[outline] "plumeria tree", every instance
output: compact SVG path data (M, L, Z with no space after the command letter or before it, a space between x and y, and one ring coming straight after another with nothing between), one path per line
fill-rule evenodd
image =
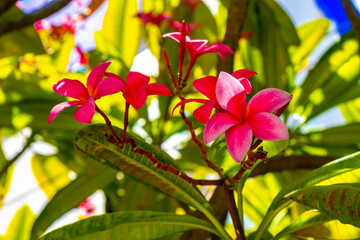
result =
M360 237L359 205L360 131L359 85L360 73L359 41L354 30L345 33L313 63L309 57L328 32L329 20L319 19L296 28L278 2L272 0L220 1L215 14L201 0L125 1L108 1L102 29L94 33L96 48L88 52L74 42L74 36L105 1L93 0L86 6L80 1L53 1L39 10L24 15L20 10L26 3L8 1L0 7L0 38L2 50L0 91L1 135L2 139L18 133L30 132L25 138L23 150L10 160L0 151L0 205L7 193L12 179L13 165L26 149L32 149L31 167L34 175L49 200L37 217L26 204L18 210L2 239L290 239L306 238L323 239L356 239ZM134 64L142 39L157 65L153 76L143 69L150 64L149 58L142 61L140 69ZM83 211L81 220L48 232L53 223L75 207ZM59 23L44 18L67 5L82 9L77 16L65 15ZM103 191L106 201L104 214L93 216L96 209L90 196L99 189ZM44 153L32 146L41 141L57 148L51 153ZM344 2L345 9L355 25L352 6ZM70 178L69 173L75 174L77 178Z

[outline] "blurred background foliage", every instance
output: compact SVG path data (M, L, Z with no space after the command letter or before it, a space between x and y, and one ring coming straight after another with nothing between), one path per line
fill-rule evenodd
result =
M170 39L162 39L161 34L175 31L166 21L158 26L150 24L142 25L139 18L134 17L140 8L137 1L109 0L101 30L94 34L96 48L84 54L84 62L73 67L74 33L62 25L46 29L35 29L33 24L0 35L0 139L4 139L29 130L24 143L18 143L24 148L13 158L6 158L4 152L0 147L0 208L12 181L13 164L26 149L31 149L34 153L31 159L31 168L36 179L49 200L43 211L37 217L27 205L19 209L8 227L8 231L1 239L29 239L30 233L41 236L51 224L70 210L77 207L99 188L105 193L107 213L129 210L145 210L192 214L195 210L107 166L99 164L75 149L73 143L76 130L83 126L72 118L74 109L66 109L50 126L47 121L51 107L67 99L52 92L52 84L63 78L78 79L85 82L87 72L102 61L112 61L109 71L119 74L124 80L131 67L135 57L146 45L159 63L156 75L150 79L171 87L171 81L163 60L162 48L167 50L173 70L178 68L178 44ZM334 159L359 151L360 145L360 69L359 42L353 30L342 31L338 40L323 52L314 63L308 60L329 33L330 20L323 17L296 27L281 5L273 0L251 0L242 36L238 42L239 48L234 55L234 70L244 68L253 70L259 73L250 79L253 86L253 93L270 87L283 89L293 95L293 99L282 117L288 128L291 136L289 141L262 144L270 157L267 164L260 163L243 187L242 202L244 208L246 232L250 233L257 229L273 199L283 187L293 182L308 171ZM161 95L158 100L151 97L140 111L130 111L130 129L149 143L175 153L176 163L197 178L211 178L213 172L207 168L196 145L190 141L186 125L177 113L171 116L171 110L179 100ZM277 215L268 230L268 235L286 239L309 237L317 239L360 239L360 232L358 228L342 223L300 203L294 203ZM230 0L220 0L215 14L202 1L158 0L142 0L142 11L159 13L168 12L172 14L172 19L200 25L189 34L193 39L207 39L211 43L223 41L226 29L227 13ZM191 80L210 75L217 76L216 64L219 59L214 53L199 58L184 92L187 98L203 98L192 87ZM235 174L241 166L234 162L228 154L224 139L218 139L209 149L209 157L224 168L230 176ZM114 97L101 99L98 104L108 115L116 126L122 126L124 104L119 95ZM359 183L359 173L356 169L319 183L324 186L336 183ZM14 5L0 14L0 26L19 19L24 13ZM45 142L56 148L55 152L43 154L30 146L37 142ZM190 115L197 104L188 104L186 109L200 136L204 127ZM207 198L211 197L215 189L203 187L202 191ZM104 1L92 0L93 6L101 5ZM227 222L226 229L234 235L232 226ZM94 123L102 123L101 118L95 114ZM76 178L70 178L69 173L76 174ZM169 239L182 238L178 235Z

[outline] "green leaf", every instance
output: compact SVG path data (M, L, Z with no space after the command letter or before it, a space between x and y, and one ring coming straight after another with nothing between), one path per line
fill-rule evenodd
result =
M328 221L334 219L330 217L317 211L312 210L304 213L301 216L280 232L274 237L274 240L280 239L282 237L291 234L300 230L320 224Z
M360 98L357 98L353 100L339 105L339 108L344 118L346 123L360 122ZM358 96L360 96L360 92L359 90Z
M282 237L290 234L301 237L309 237L317 239L358 239L360 236L360 229L348 224L343 224L336 220L326 215L315 210L311 210L304 213L287 227L277 234L274 238L274 240L280 239Z
M85 219L59 229L53 231L41 237L39 240L54 240L59 239L63 240L92 239L120 239L143 240L157 239L179 233L196 228L208 231L217 235L222 236L208 223L194 217L177 215L170 213L143 211L126 211L122 212L106 214Z
M327 155L336 156L346 155L359 150L360 136L360 123L349 124L325 129L326 130L315 131L311 131L307 134L301 135L296 136L291 139L291 146L294 150L298 150L303 149L304 152L309 153L307 149L311 150L312 148L316 148L318 154L312 151L312 154L327 156Z
M360 77L360 58L358 54L359 45L352 31L345 35L324 54L306 78L301 86L297 87L294 92L294 96L289 106L289 110L307 118L307 120L311 119L328 109L337 105L351 100L357 98L360 91L358 81Z
M33 226L31 235L31 239L35 239L45 232L48 227L56 220L64 214L70 210L78 206L89 196L97 190L105 187L115 179L115 171L107 166L101 165L94 161L92 163L84 173L78 176L75 180L65 187L56 193L55 195L45 207L36 220Z
M128 67L131 66L134 58L138 52L138 50L140 43L140 20L134 17L138 12L137 5L137 1L117 0L109 0L107 9L101 31L101 33L104 37L112 42L120 51L123 60Z
M154 167L151 161L143 155L137 154L133 152L130 144L125 144L123 148L119 150L116 145L109 143L106 139L102 131L107 131L108 135L112 135L104 124L99 124L95 125L91 125L79 130L75 139L75 144L78 149L93 157L99 161L123 172L133 177L162 191L172 197L176 199L192 206L204 213L220 231L223 229L213 215L212 209L210 205L202 195L186 181L174 174ZM127 133L128 137L133 137L137 146L147 152L154 154L156 159L160 162L167 165L171 165L178 169L174 164L174 160L166 153L160 149L148 144L138 137L133 136ZM122 130L118 128L114 128L118 135L122 135ZM225 231L222 232L224 238L227 238Z
M277 195L274 199L257 231L257 236L256 234L255 240L259 240L264 232L271 222L273 218L280 210L289 205L292 201L284 198L284 196L294 191L305 187L314 185L322 181L341 174L360 168L360 152L357 152L348 156L335 160L321 167L306 174L298 179L292 183L285 186Z
M235 69L244 68L251 69L259 73L253 79L252 83L254 83L253 88L256 91L268 87L276 87L287 91L293 87L295 78L294 70L289 55L288 48L293 45L297 45L299 41L295 28L289 17L279 5L277 2L269 0L252 1L249 8L249 12L244 31L250 31L256 33L250 38L240 40L240 47L238 63L236 64Z
M38 182L39 186L44 192L50 200L54 195L55 195L57 191L64 187L71 182L69 175L69 169L55 156L44 156L36 154L31 158L31 165L34 176Z
M360 195L360 183L354 183L352 184L337 184L326 186L313 186L305 187L291 194L286 196L286 197L302 204L309 207L317 209L321 212L332 218L338 219L341 222L345 224L351 224L357 227L360 227L360 215L357 208L359 204L358 200Z
M28 26L9 33L5 34L0 37L0 57L13 56L19 56L27 53L44 54L44 49L42 45L41 41L38 35L33 26ZM1 14L0 19L0 23L5 24L7 22L20 17L25 14L15 6L14 6L6 12Z
M32 224L36 216L32 211L28 205L24 205L18 209L10 223L5 236L4 235L4 240L28 240L30 236L30 232Z
M308 64L306 60L310 53L312 53L325 36L327 35L330 24L329 19L321 18L307 23L297 28L297 32L301 40L301 44L297 47L294 47L290 50L293 63L294 63L297 73Z

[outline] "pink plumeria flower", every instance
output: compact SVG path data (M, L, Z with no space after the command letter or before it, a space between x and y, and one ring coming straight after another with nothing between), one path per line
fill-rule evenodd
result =
M193 11L201 2L202 4L202 0L181 0L181 4L182 3L189 6Z
M50 123L54 120L57 115L66 108L73 106L81 106L76 109L74 114L74 118L81 123L85 124L91 122L95 112L95 101L105 96L116 93L121 91L125 85L122 81L115 77L108 77L103 79L106 70L111 62L105 62L95 67L90 73L87 79L87 86L78 80L63 79L53 85L53 90L57 93L61 95L77 99L76 101L69 101L61 103L57 105L51 110L48 121Z
M149 84L150 77L138 72L130 72L127 76L126 80L126 84L122 90L123 96L128 103L133 107L137 109L141 108L144 104L146 102L147 96L152 95L163 95L172 96L171 91L167 87L162 84L158 83L153 83ZM110 77L115 77L119 79L125 83L120 77L116 75L111 73L105 74Z
M196 59L200 56L205 53L212 52L216 52L224 61L226 57L226 53L233 53L233 52L230 47L226 46L227 45L217 43L215 44L210 45L206 45L208 41L206 40L195 40L191 39L189 36L185 36L185 46L190 56L191 62L195 62ZM172 33L168 33L163 35L163 37L169 37L180 43L181 39L181 33L179 32L174 32Z
M202 94L210 100L202 99L187 99L180 102L175 106L172 112L178 107L187 103L192 102L196 102L205 104L198 108L193 112L193 116L199 121L204 124L208 121L212 112L213 108L215 108L220 111L223 111L223 109L218 103L216 97L216 85L218 78L212 76L208 76L203 78L198 79L193 82L193 86ZM237 79L244 88L247 93L251 93L252 89L251 83L247 79L257 73L250 70L244 69L239 69L230 75Z
M246 107L246 91L242 84L237 79L225 72L221 72L216 85L216 98L219 104L225 111L213 114L211 118L206 123L204 131L204 142L209 143L217 138L225 132L225 139L227 143L229 153L236 162L241 162L245 157L251 146L253 136L262 140L275 141L289 139L289 134L285 125L278 116L272 113L290 102L292 96L286 92L279 89L269 88L263 90L254 95Z
M151 11L147 13L143 13L139 12L140 13L136 14L136 17L140 18L142 23L142 26L144 26L149 23L159 26L162 22L166 20L171 18L171 14L169 13L163 13L157 14L152 11Z

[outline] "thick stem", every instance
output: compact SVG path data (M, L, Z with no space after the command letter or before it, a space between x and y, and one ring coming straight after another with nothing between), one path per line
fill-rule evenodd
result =
M108 118L106 114L99 109L97 105L95 105L95 109L104 119L108 128L111 132L115 138L118 142L121 142L121 139L117 134L113 128L109 118Z
M29 14L27 14L17 19L0 24L0 35L2 35L8 32L9 32L31 25L37 21L47 17L58 11L63 8L69 3L72 1L70 0L54 0L46 5L40 9L33 12Z
M227 23L225 37L223 43L231 48L235 52L238 48L238 44L247 14L247 11L250 0L231 0L229 6ZM218 61L218 67L217 65L218 72L222 71L227 72L233 72L234 59L234 55L230 54L224 61Z
M360 17L359 17L357 12L350 0L341 0L352 26L358 40L359 46L360 44ZM359 54L360 52L360 46L359 48Z
M0 171L0 177L4 174L6 173L10 166L12 166L19 158L30 146L34 141L34 135L36 134L32 134L27 141L22 150L15 155L11 160L7 161Z
M121 139L121 142L124 142L126 134L126 132L128 125L129 121L128 123L128 116L130 104L126 101L125 111L124 120L124 127Z
M224 186L224 190L227 201L229 212L232 219L236 234L237 238L237 240L244 240L246 239L244 231L241 220L240 220L235 200L233 191L235 191L231 188L229 189L228 187ZM234 186L232 185L231 185L232 187Z

